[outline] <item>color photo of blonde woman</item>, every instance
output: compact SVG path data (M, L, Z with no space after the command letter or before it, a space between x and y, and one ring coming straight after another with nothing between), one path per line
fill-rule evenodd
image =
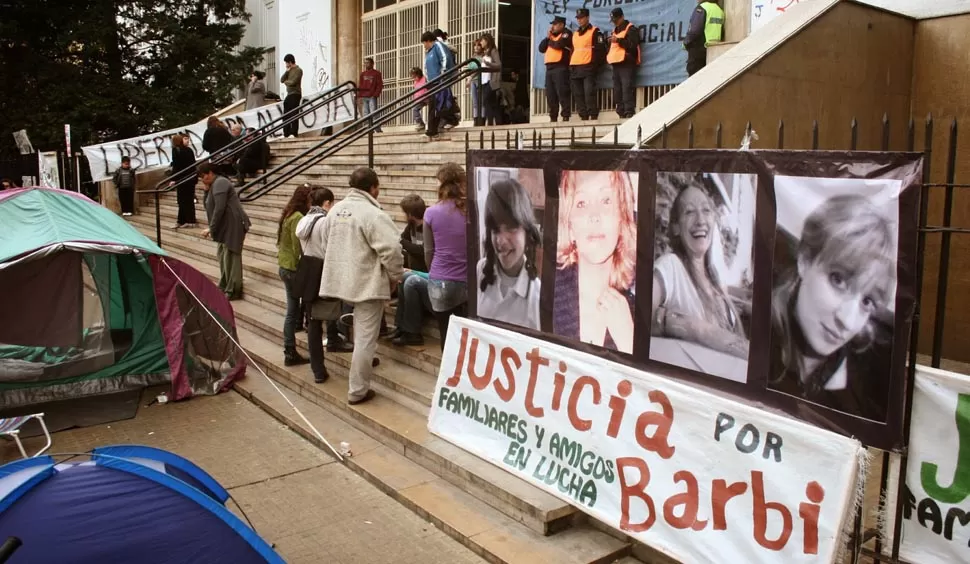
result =
M750 317L750 291L753 280L754 175L662 172L658 174L655 226L655 254L652 293L651 359L741 382L746 382L749 345L747 324Z
M805 206L813 187L824 186L829 179L808 178L789 183L776 181L779 218L776 240L776 264L772 298L771 369L769 387L839 411L878 421L885 421L888 411L898 249L898 182L888 180L883 191L871 181L858 180L856 189L829 197ZM810 210L802 222L789 210L793 205ZM791 217L787 222L781 218L786 212Z
M633 353L634 331L633 311L634 307L636 256L636 191L638 173L619 171L564 171L560 183L557 252L553 315L553 332L557 335L625 353Z

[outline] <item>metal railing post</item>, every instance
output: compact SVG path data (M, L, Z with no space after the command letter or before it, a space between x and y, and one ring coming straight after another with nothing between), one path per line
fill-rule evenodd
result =
M155 191L154 205L155 209L156 229L156 244L161 248L162 244L161 233L160 203L160 193Z
M368 167L374 169L374 133L373 129L374 125L373 121L373 117L370 117L368 121L368 126L369 130L368 135Z

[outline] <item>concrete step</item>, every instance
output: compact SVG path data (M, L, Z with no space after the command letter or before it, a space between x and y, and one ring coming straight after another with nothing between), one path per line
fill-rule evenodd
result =
M537 563L598 564L617 562L624 564L642 564L626 555L630 553L630 545L585 525L576 526L551 536L544 536L526 527L426 469L392 447L381 443L320 406L287 389L285 393L300 411L335 447L343 440L351 445L353 455L344 459L346 465L407 508L415 512L488 561L497 564L533 564ZM250 375L235 386L237 391L298 434L328 453L328 449L263 376L251 368Z
M309 366L283 367L280 345L243 327L237 329L241 342L250 354L274 380L341 418L375 439L490 505L512 519L541 534L550 534L568 527L572 518L577 512L575 508L495 466L457 447L430 434L427 429L427 416L394 401L395 395L379 395L375 400L359 406L349 406L346 402L347 381L339 374L334 373L326 384L313 384Z

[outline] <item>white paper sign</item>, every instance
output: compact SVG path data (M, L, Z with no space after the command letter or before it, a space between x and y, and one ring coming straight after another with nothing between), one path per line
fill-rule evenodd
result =
M61 188L59 173L58 152L39 152L38 157L40 180L40 186L51 188Z
M843 527L851 510L862 448L859 442L673 381L549 343L470 320L452 318L428 424L431 432L489 461L642 542L684 562L767 563L833 562L840 550Z
M910 433L909 453L903 511L903 528L900 556L906 561L923 564L946 564L970 561L970 377L950 372L919 366L917 370ZM887 521L891 523L896 514L890 512Z
M332 0L278 0L279 43L276 51L278 60L277 67L281 76L286 69L283 59L287 53L294 55L297 65L303 70L302 91L304 96L323 91L333 86L333 53L332 36L333 4ZM276 84L281 96L285 97L286 86Z
M207 127L205 120L191 125L139 137L81 148L89 162L93 180L98 181L110 179L116 169L120 167L121 156L131 157L132 166L138 173L171 166L171 136L178 132L188 135L190 145L199 160L208 155L201 147L203 136ZM349 92L300 119L300 132L313 131L352 120L354 116L355 98L353 93ZM251 129L259 128L283 115L282 102L225 117L222 121L229 126L238 122ZM282 137L282 129L270 138L274 140Z

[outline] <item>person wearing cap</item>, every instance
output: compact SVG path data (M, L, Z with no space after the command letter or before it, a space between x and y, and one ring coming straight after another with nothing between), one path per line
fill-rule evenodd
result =
M687 68L688 76L692 76L706 65L706 54L707 48L711 42L718 42L723 40L722 36L725 17L723 9L718 5L716 0L698 0L698 6L691 15L688 31L683 44L688 53Z
M597 27L590 24L588 9L582 8L576 10L576 19L579 26L572 36L573 50L570 60L570 75L575 105L581 120L598 119L599 107L595 89L596 75L606 50L602 32Z
M624 18L624 11L620 8L614 8L610 13L610 21L616 26L608 41L609 49L607 56L607 62L612 66L614 89L614 100L618 116L622 118L628 118L633 116L635 112L635 75L641 61L639 29Z
M565 28L566 20L563 16L556 16L553 20L547 36L539 44L539 52L544 54L546 69L545 87L551 121L556 122L560 113L560 106L563 121L568 121L571 114L570 73L569 67L572 50L572 33Z

